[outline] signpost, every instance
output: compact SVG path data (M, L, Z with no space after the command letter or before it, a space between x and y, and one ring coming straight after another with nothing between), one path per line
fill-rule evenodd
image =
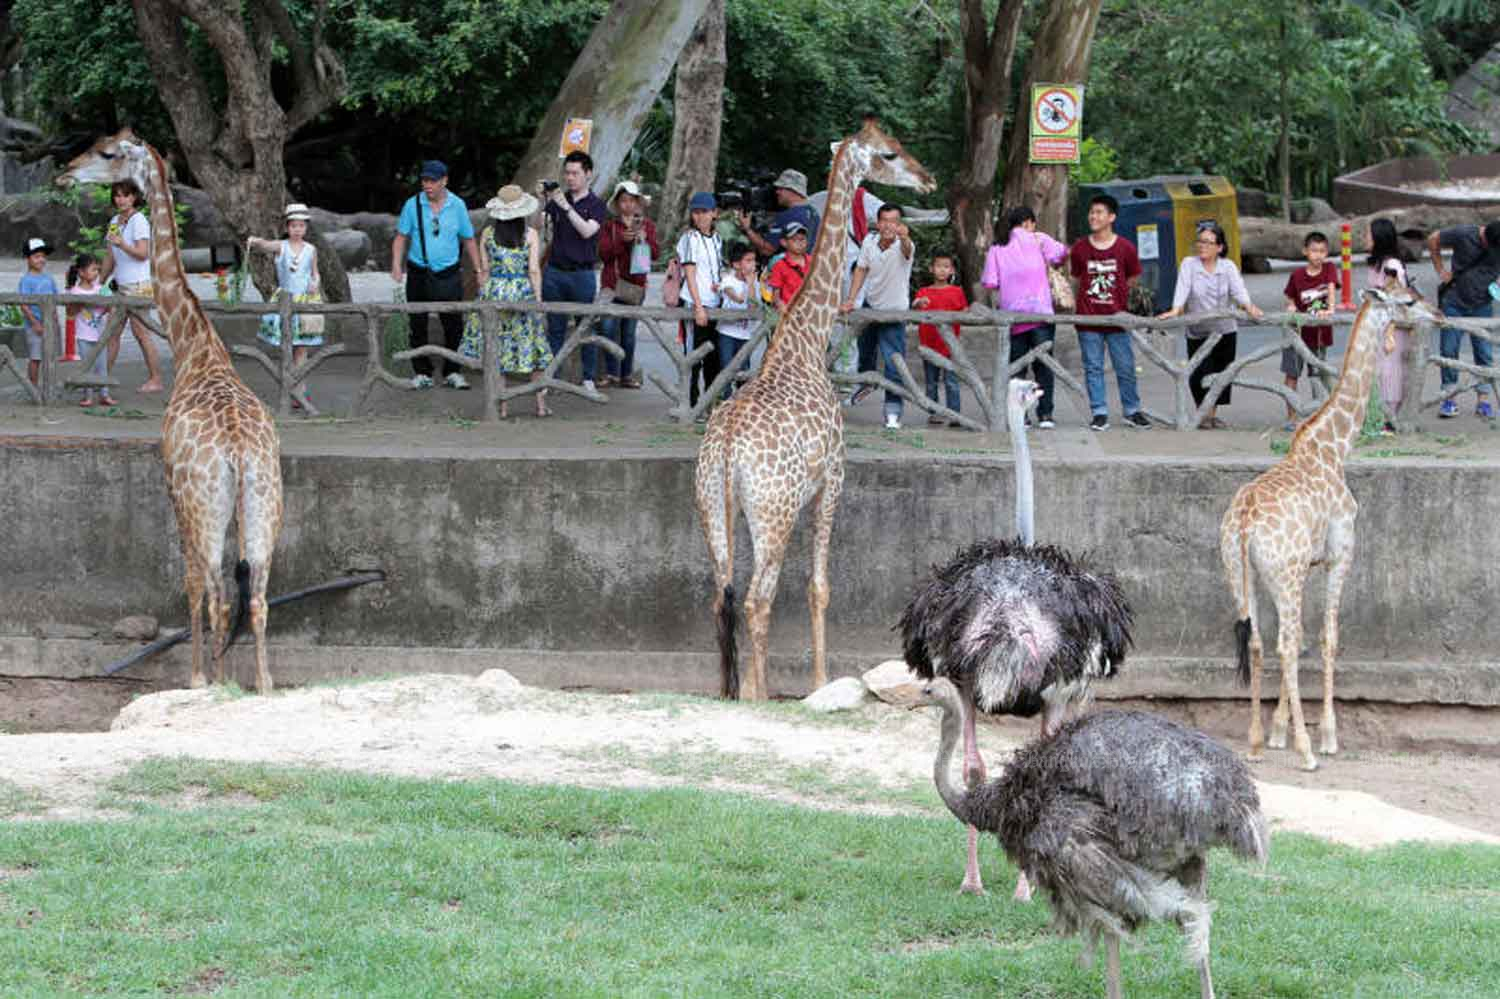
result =
M569 153L576 151L588 153L590 148L592 128L592 120L587 118L569 118L565 124L560 142L559 153L559 159L565 158Z
M1061 164L1079 162L1081 119L1083 104L1083 86L1058 84L1035 84L1033 88L1030 115L1030 163Z

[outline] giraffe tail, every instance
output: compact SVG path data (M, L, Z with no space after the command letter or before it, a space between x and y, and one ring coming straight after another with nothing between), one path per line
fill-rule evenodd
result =
M247 560L242 559L236 564L235 575L237 594L233 622L225 640L223 648L226 652L235 642L243 630L249 615L250 591L250 566Z
M1252 622L1250 615L1250 589L1254 584L1248 548L1248 532L1242 527L1239 540L1241 562L1242 581L1239 610L1246 615L1235 621L1235 632L1237 656L1237 677L1239 685L1243 687L1250 685L1251 676L1250 645Z
M740 683L736 634L735 592L732 584L726 584L721 592L722 600L717 621L717 630L721 661L721 696L725 699L735 700L739 698Z

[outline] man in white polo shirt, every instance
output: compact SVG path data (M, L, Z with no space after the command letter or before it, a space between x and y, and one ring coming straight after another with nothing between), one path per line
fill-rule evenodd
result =
M899 311L909 309L910 278L915 249L899 205L885 204L879 209L875 231L868 233L862 245L847 299L842 303L841 312L851 312L863 291L865 306L872 309ZM904 355L906 323L898 321L869 324L861 334L862 342L868 338L877 344L886 378L898 384L902 382L893 362L894 355ZM887 390L884 403L885 429L899 429L903 406L901 396Z

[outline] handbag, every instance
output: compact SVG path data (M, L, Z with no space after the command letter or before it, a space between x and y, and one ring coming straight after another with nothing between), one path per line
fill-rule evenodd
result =
M662 299L665 306L671 308L678 307L681 303L681 289L683 278L683 270L679 260L673 259L667 266L662 291Z
M1070 280L1061 267L1047 266L1047 277L1054 310L1064 312L1071 312L1076 306L1075 296Z
M645 292L645 286L636 284L621 277L617 279L614 291L614 301L620 304L630 306L638 306L643 303Z
M1137 316L1148 317L1153 316L1158 311L1156 307L1154 290L1141 283L1136 283L1130 287L1127 302L1127 312Z

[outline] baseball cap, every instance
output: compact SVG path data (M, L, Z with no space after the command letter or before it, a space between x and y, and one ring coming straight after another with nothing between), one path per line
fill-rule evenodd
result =
M422 163L419 175L421 179L440 179L448 176L448 170L446 166L441 160L426 160Z

